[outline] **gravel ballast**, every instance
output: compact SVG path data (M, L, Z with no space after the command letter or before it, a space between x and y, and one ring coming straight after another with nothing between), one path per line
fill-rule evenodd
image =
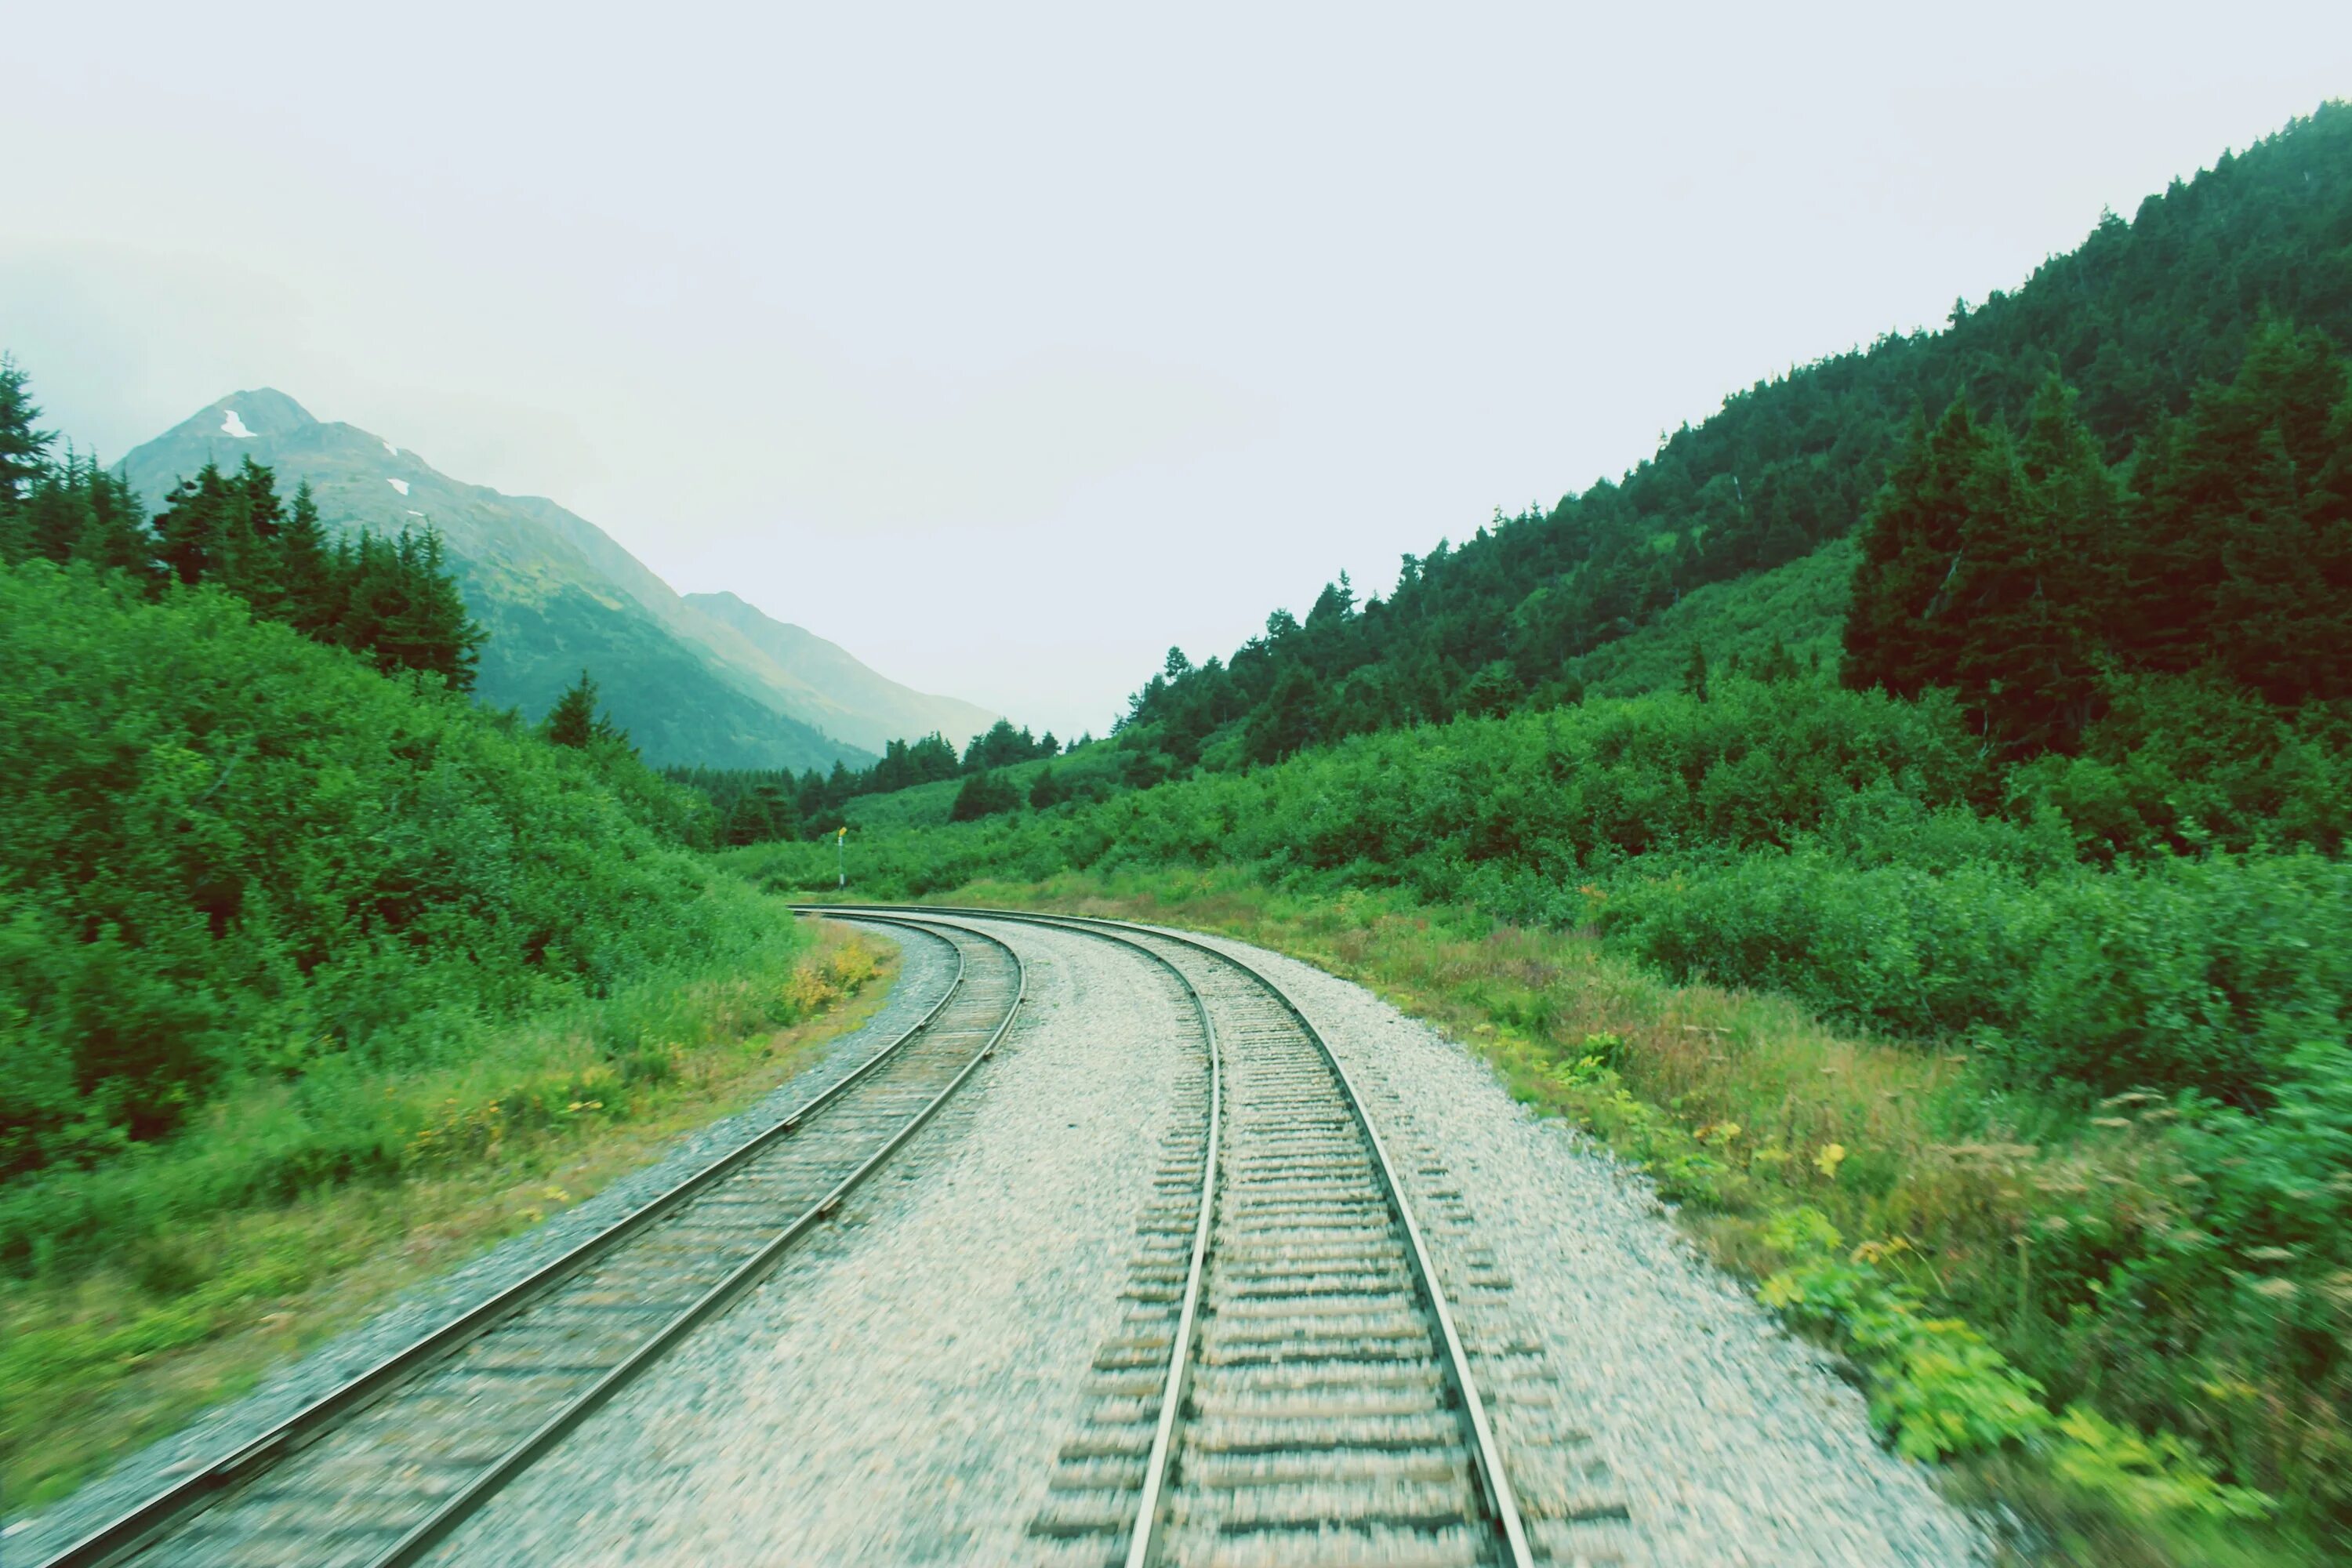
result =
M999 1055L844 1208L838 1223L788 1258L768 1280L588 1422L449 1542L437 1563L994 1563L1034 1561L1041 1544L1028 1536L1097 1342L1117 1321L1137 1210L1150 1193L1172 1089L1198 1033L1178 986L1144 958L1086 936L996 925L1029 963L1029 1002Z
M602 1232L683 1179L801 1108L894 1039L939 1001L954 975L955 953L944 940L917 934L896 940L902 952L901 970L890 994L866 1026L828 1044L824 1056L747 1110L678 1137L659 1161L611 1182L604 1190L440 1278L405 1292L391 1307L268 1375L254 1392L211 1411L177 1433L138 1451L37 1515L14 1519L0 1538L0 1562L10 1565L40 1562L196 1468L226 1457L357 1373L448 1322L547 1262Z
M1675 1227L1647 1180L1565 1123L1538 1117L1510 1097L1491 1069L1466 1048L1350 983L1246 942L1186 933L1243 959L1290 994L1355 1079L1385 1141L1440 1153L1483 1247L1491 1249L1512 1281L1513 1325L1538 1333L1569 1414L1592 1438L1629 1515L1621 1533L1626 1563L1791 1568L1990 1563L1992 1547L1976 1523L1937 1494L1927 1468L1892 1455L1877 1442L1862 1395L1836 1375L1823 1354L1789 1335L1736 1281L1706 1262Z

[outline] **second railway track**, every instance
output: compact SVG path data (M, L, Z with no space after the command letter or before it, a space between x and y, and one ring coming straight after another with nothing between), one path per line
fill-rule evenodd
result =
M524 1279L342 1385L235 1453L189 1474L47 1561L42 1568L96 1568L99 1564L233 1564L242 1568L397 1568L428 1554L503 1487L695 1328L732 1302L923 1124L992 1052L1011 1026L1026 991L1025 969L1012 948L982 932L871 914L884 923L926 931L957 949L956 975L940 1001L914 1026L803 1108Z

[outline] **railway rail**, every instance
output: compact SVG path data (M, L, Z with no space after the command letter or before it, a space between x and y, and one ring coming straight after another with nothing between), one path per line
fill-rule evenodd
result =
M1083 932L1142 952L1174 974L1198 1013L1203 1059L1201 1087L1179 1107L1200 1116L1171 1130L1152 1200L1141 1220L1123 1322L1097 1355L1080 1433L1063 1447L1033 1532L1064 1561L1147 1568L1161 1563L1302 1563L1531 1564L1530 1542L1460 1332L1398 1172L1342 1063L1293 1000L1254 966L1205 942L1116 922L996 910L922 907L922 916L1013 922ZM914 907L840 906L819 912L916 914Z
M736 1300L935 1114L1003 1041L1026 995L1026 971L1013 947L982 931L877 910L857 918L928 933L956 950L956 973L941 999L914 1025L799 1110L494 1297L352 1378L225 1458L194 1470L47 1560L42 1568L231 1563L242 1568L396 1568L420 1560L586 1416L653 1366L669 1348Z

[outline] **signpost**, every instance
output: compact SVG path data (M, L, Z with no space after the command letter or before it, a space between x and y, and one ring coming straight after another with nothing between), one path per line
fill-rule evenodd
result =
M845 889L845 847L846 825L838 829L836 839L837 859L837 886Z

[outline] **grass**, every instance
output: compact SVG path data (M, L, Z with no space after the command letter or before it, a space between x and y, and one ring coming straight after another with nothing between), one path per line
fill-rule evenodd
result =
M284 1201L188 1216L92 1266L0 1282L0 1492L12 1514L41 1506L127 1452L178 1428L208 1406L245 1392L268 1372L367 1316L392 1298L652 1161L677 1133L740 1110L815 1060L823 1045L870 1018L897 974L895 952L845 928L823 926L815 940L778 947L768 968L730 962L515 1028L464 1068L378 1082L383 1098L419 1110L396 1175L322 1184ZM623 1080L599 1048L623 1014L640 1026L651 990L661 990L659 1050ZM555 1084L569 1113L529 1116ZM243 1109L232 1102L213 1126L234 1128Z
M1983 1092L1963 1057L1840 1035L1784 997L1663 982L1581 933L1517 928L1461 907L1418 905L1402 894L1296 895L1228 870L1062 876L1039 883L976 882L937 901L1028 907L1149 921L1233 935L1318 964L1472 1044L1523 1102L1574 1121L1651 1173L1682 1225L1717 1263L1754 1282L1788 1321L1847 1352L1890 1439L1915 1457L1946 1459L1948 1489L1965 1500L1999 1503L2021 1524L2021 1561L2144 1567L2323 1562L2324 1549L2297 1525L2272 1517L2265 1499L2216 1484L2193 1450L2154 1445L2021 1373L1999 1348L2063 1331L2038 1305L2035 1239L2056 1225L2091 1223L2087 1211L2155 1211L2180 1173L2127 1104L2084 1134L2052 1136Z

